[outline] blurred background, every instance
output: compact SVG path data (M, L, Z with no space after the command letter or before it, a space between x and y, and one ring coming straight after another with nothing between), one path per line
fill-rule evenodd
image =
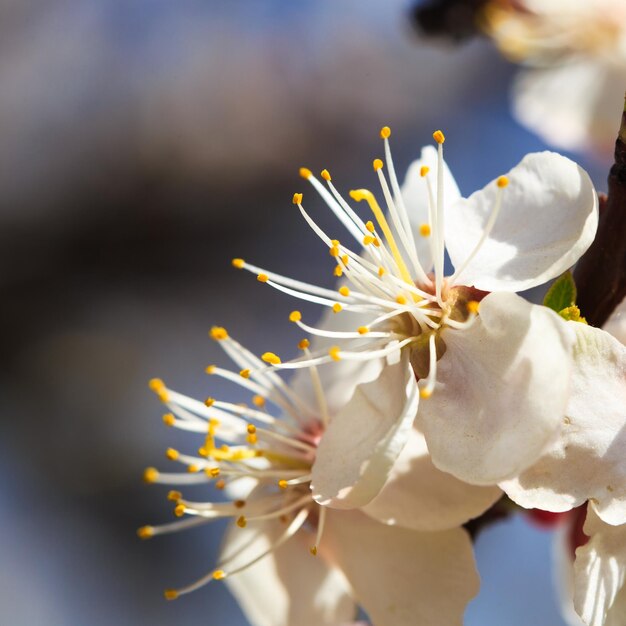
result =
M340 190L375 184L370 161L381 154L379 127L390 124L396 167L402 173L437 127L446 131L446 158L466 195L516 164L526 152L545 149L541 141L516 125L509 114L508 87L514 68L506 64L488 42L477 40L445 48L418 39L410 24L411 1L320 0L0 0L0 317L2 422L0 444L0 623L15 626L84 626L188 623L247 624L223 585L215 584L171 604L162 599L162 588L186 584L212 567L221 535L220 525L141 543L134 533L139 525L172 519L165 488L141 483L144 466L166 467L165 447L196 448L198 443L163 426L160 406L146 384L156 374L177 390L201 398L216 394L239 401L237 388L225 389L203 374L206 364L226 362L206 333L212 324L221 324L255 352L293 353L300 337L286 320L293 303L230 266L233 255L300 278L331 284L331 260L290 204L293 191L307 192L307 207L333 234L333 219L298 176L298 167L329 168ZM514 518L483 533L476 547L484 587L467 612L467 626L563 625L550 579L551 534ZM578 158L602 191L609 161Z

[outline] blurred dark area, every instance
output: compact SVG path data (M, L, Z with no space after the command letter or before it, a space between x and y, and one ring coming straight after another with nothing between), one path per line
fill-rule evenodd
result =
M81 626L188 623L199 618L211 624L246 624L231 598L218 583L172 604L162 600L161 589L190 581L212 568L221 532L218 526L142 543L134 534L139 525L172 519L165 488L149 487L140 482L145 465L165 466L163 451L168 445L193 450L197 442L162 426L161 408L146 386L150 376L162 376L174 389L203 398L210 393L236 400L236 390L216 388L203 372L208 362L227 362L206 336L211 324L222 324L253 351L294 352L299 336L286 320L293 303L230 266L233 255L310 281L332 283L332 265L325 251L292 208L291 194L300 190L319 223L333 233L334 221L297 173L302 164L317 170L328 166L341 189L376 183L370 162L381 153L378 128L389 123L400 176L436 127L447 129L447 158L466 194L515 164L527 150L542 148L540 142L515 126L508 115L505 88L510 69L485 45L475 40L461 54L415 41L408 17L412 3L305 0L301 2L192 0L4 0L0 5L0 251L2 437L0 441L2 566L0 570L0 624ZM479 611L476 623L489 624L489 611ZM302 308L313 319L320 311Z
M480 13L489 0L421 0L415 3L411 11L411 19L418 34L426 37L437 38L458 43L468 40L481 34L480 23Z

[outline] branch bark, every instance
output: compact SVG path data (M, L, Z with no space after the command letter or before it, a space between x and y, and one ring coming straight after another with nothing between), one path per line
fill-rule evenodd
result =
M600 221L596 237L592 245L579 261L574 272L578 293L577 303L583 315L591 325L601 327L607 320L615 308L626 296L626 105L615 147L615 161L608 176L608 196L601 199Z

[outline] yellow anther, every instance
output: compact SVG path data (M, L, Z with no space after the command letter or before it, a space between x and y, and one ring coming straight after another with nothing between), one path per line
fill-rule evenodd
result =
M152 538L154 535L154 528L151 526L148 525L140 527L138 530L137 528L137 533L138 537L145 540L146 539Z
M251 445L253 445L257 443L258 439L257 435L255 434L248 434L246 437L247 442Z
M288 485L287 480L283 479L282 479L278 481L278 485L280 489L287 489Z
M225 488L226 484L226 483L222 478L215 483L215 488L219 490L223 490Z
M401 305L405 305L407 304L407 300L405 296L401 295L398 295L396 298L396 302Z
M303 350L307 349L310 345L310 342L307 338L303 339L298 343L298 348L302 350Z
M301 311L295 310L290 313L289 317L289 321L290 321L294 323L301 321L302 317Z
M338 246L334 245L329 248L329 255L335 258L339 256L339 250Z
M350 294L350 290L347 286L343 286L341 287L338 290L341 296L348 297Z
M218 467L213 467L211 468L207 468L206 471L207 475L208 475L213 478L219 477L220 473L220 468Z
M207 397L204 402L204 403L207 407L211 407L215 403L215 399L211 397Z
M143 476L143 480L147 483L153 483L157 481L159 477L159 473L157 469L153 467L149 467L144 470Z
M209 451L203 446L202 446L198 448L198 455L202 457L208 457L209 455Z
M318 550L317 551L317 546L314 545L309 548L309 551L312 556L317 556Z
M340 241L336 239L332 239L331 242L332 245L334 246L338 246L340 245Z
M247 432L250 434L252 434L256 433L256 426L253 424L248 424L247 427Z
M378 273L379 277L382 277L386 272L385 268L381 266L380 268L379 266Z
M257 275L257 280L262 283L267 283L269 279L269 277L268 275L264 273L261 273Z
M431 235L431 228L429 224L424 223L420 225L419 230L421 236L426 237L427 237Z
M235 507L236 508L240 509L246 506L246 501L244 500L238 499L240 500L235 500L233 503Z
M307 179L311 177L312 173L310 169L303 167L302 166L299 170L299 175L303 178Z
M373 164L373 168L376 172L377 171L383 168L383 162L382 160L377 158L378 159L374 159Z
M427 388L424 388L420 389L420 397L423 399L427 399L431 397L432 393L433 392L429 389Z
M445 141L445 137L442 131L438 130L433 133L433 139L439 144L443 144Z
M240 375L240 376L246 379L249 379L251 374L251 373L250 369L243 369L239 371Z
M150 389L158 393L161 389L165 388L165 385L161 378L152 378L149 382L148 384Z
M179 596L179 592L173 589L167 589L165 590L164 591L164 598L167 600L176 600Z
M179 504L174 508L174 513L176 517L181 517L184 515L185 511L185 507L183 504Z
M338 303L334 303L332 307L332 311L335 313L338 313L342 311L343 309L342 305Z
M213 326L210 331L210 337L217 341L226 340L229 336L227 330L223 327Z
M245 528L247 524L247 520L246 520L245 516L240 516L236 521L237 526L241 528Z
M173 448L168 448L166 451L166 457L170 460L174 461L178 459L179 457L179 451Z
M266 399L263 396L259 395L255 395L252 399L253 404L257 407L264 407L266 403Z
M374 233L375 229L375 227L372 221L370 220L371 221L367 221L365 225L367 230L371 233Z
M205 373L208 373L206 374L211 375L215 373L216 367L215 365L208 365L205 369Z
M373 242L372 242L375 247L380 247L380 240L378 238L374 238Z
M340 354L340 347L338 346L334 346L329 349L329 355L334 361L338 361L341 359Z
M193 464L189 464L191 465L188 465L187 470L188 473L196 473L200 471L200 469L197 465Z
M151 390L153 390L158 397L160 401L164 403L168 402L169 398L166 386L162 380L157 378L154 378L149 381L149 386Z
M220 580L225 578L226 577L226 573L222 570L215 570L212 575L213 579L216 580Z
M170 427L174 426L175 422L175 418L173 414L172 413L168 413L163 415L162 419L163 419L164 424Z
M470 300L467 304L467 309L470 314L474 314L475 315L477 314L479 310L480 304L479 302L474 300Z
M238 269L243 269L245 263L244 259L240 258L233 258L231 262L232 266Z
M349 262L349 258L347 254L345 254L341 256L341 260L343 263L343 264L347 266Z
M504 188L509 185L509 180L507 176L500 176L497 180L497 186L500 188Z
M391 134L391 129L387 126L385 126L381 128L380 133L380 137L384 139L385 139L389 138Z
M170 490L167 496L168 500L172 501L177 502L182 498L182 494L180 491L176 490Z
M277 365L281 363L281 359L275 354L271 352L265 352L261 357L262 360L267 363L273 365Z
M366 326L359 326L357 330L358 333L362 335L369 333L369 328Z
M430 169L428 166L424 165L425 166L421 166L420 171L420 176L423 177L424 177L429 173Z
M337 277L341 277L343 274L343 268L339 265L337 265L334 270L334 276Z
M366 246L371 244L374 242L375 238L371 236L365 236L362 241L363 245Z
M331 181L331 176L328 170L327 169L323 169L320 175L326 181Z

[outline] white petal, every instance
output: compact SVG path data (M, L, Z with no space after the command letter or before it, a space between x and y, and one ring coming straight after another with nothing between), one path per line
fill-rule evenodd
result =
M433 193L436 194L437 165L438 161L437 150L432 146L425 146L421 152L421 156L410 165L401 189L401 193L407 210L409 220L412 226L418 257L423 267L427 272L432 268L433 262L430 252L430 245L428 239L419 235L419 226L429 222L428 215L428 196L426 179L421 176L421 168L426 165L430 171L428 175L433 189ZM444 208L456 202L461 196L459 189L447 165L444 160Z
M275 551L251 567L226 579L226 583L240 605L247 618L253 626L308 626L335 625L353 620L356 611L343 575L320 558L312 558L308 548L316 542L313 534L300 530L296 535ZM266 522L251 522L243 529L233 524L229 526L225 539L222 559L240 551L234 566L243 564L269 548L285 528L279 521Z
M375 359L366 362L345 360L319 367L318 372L330 415L336 414L350 400L357 385L376 379L384 364L384 359ZM360 325L367 326L371 320L373 316L343 311L337 314L328 309L314 327L322 329L340 332L347 331L355 332ZM317 400L311 378L310 371L306 368L296 370L289 383L290 388L310 407L317 407ZM311 339L311 351L325 351L337 343L337 339L331 339L313 335Z
M576 516L568 516L564 523L559 524L555 530L552 554L553 553L554 573L557 595L562 615L566 623L570 626L585 626L580 617L574 609L574 552L571 540L572 526L576 521Z
M448 348L438 364L436 388L431 398L421 403L419 417L434 464L464 481L476 484L492 484L516 475L535 462L555 437L562 423L569 391L573 334L567 323L546 307L532 305L515 294L493 293L482 299L479 317L472 326L464 330L445 329L441 335Z
M625 298L615 310L603 327L605 331L607 331L622 343L626 345L626 300Z
M374 626L461 626L466 603L478 592L479 580L475 568L470 538L463 529L426 533L381 524L357 511L328 511L322 548L344 573L354 592L356 600L367 612Z
M434 466L430 458L423 434L414 428L411 432L409 439L393 467L386 484L378 495L363 508L364 512L382 522L422 531L441 530L457 527L482 513L493 505L502 495L501 490L494 486L485 487L472 485L462 482L450 474L441 471Z
M538 134L548 143L560 148L571 150L585 150L594 149L601 153L610 153L615 140L623 103L624 70L617 64L614 69L609 63L601 63L587 57L550 67L520 72L515 83L513 93L515 115L520 122Z
M577 342L574 352L575 366L573 373L571 398L567 407L565 423L560 436L540 460L520 476L501 485L510 497L522 506L554 511L564 511L579 505L590 499L599 515L605 522L616 525L626 523L626 348L605 331L575 322L567 323L576 332Z
M387 365L375 381L358 386L351 400L331 421L321 440L312 470L312 489L314 499L322 504L339 508L350 508L362 506L374 498L384 484L394 462L404 447L416 414L419 396L412 370L408 362L408 355L406 351L395 365Z
M502 194L502 205L493 229L476 254L459 276L458 283L489 291L519 291L539 285L559 275L573 265L593 241L597 227L598 215L597 196L590 179L585 171L572 161L555 153L543 152L528 155L508 173L509 186L499 190L495 180L468 198L456 202L446 213L446 246L455 269L459 268L471 254L481 237L485 226L497 201L498 192Z
M574 600L576 609L588 626L623 626L626 614L626 590L624 586L626 581L626 526L615 527L603 523L589 507L584 532L590 536L590 541L576 551Z

